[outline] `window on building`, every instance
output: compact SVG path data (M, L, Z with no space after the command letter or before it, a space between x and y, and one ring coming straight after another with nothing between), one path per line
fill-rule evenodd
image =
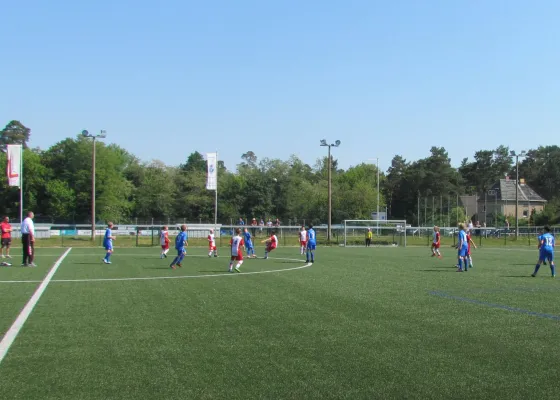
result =
M523 210L523 217L527 217L529 216L529 212L528 209L524 209L526 210Z

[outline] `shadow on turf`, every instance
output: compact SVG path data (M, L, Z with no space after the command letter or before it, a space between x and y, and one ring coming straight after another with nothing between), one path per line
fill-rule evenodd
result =
M456 268L450 267L441 267L438 269L428 269L422 270L420 271L427 272L455 272L456 270Z

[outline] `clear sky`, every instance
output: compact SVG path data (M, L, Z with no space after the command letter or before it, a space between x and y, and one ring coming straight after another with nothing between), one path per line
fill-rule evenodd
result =
M558 143L560 100L560 1L548 0L419 0L269 1L258 0L152 1L92 1L34 1L1 3L0 45L3 60L0 64L0 125L16 118L32 129L31 145L45 148L84 129L108 131L108 141L121 145L144 160L159 159L169 164L180 164L194 149L203 152L218 150L227 167L232 169L248 149L262 157L286 159L294 153L310 164L327 153L318 140L343 141L334 154L343 168L377 157L385 170L396 153L410 160L427 156L432 145L445 146L456 165L479 149L506 144L517 150Z

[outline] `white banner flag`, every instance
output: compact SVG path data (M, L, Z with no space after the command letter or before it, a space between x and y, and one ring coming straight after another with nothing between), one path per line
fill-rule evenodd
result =
M207 153L207 182L206 186L207 190L217 190L217 153Z
M7 145L7 165L8 185L20 187L21 185L21 167L22 149L22 145Z

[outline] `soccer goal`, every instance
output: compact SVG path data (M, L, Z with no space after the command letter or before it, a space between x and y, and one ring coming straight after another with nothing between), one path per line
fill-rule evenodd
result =
M371 230L371 237L370 246L406 246L407 242L407 225L405 220L344 220L344 247L366 246L368 242L367 240L369 230Z

